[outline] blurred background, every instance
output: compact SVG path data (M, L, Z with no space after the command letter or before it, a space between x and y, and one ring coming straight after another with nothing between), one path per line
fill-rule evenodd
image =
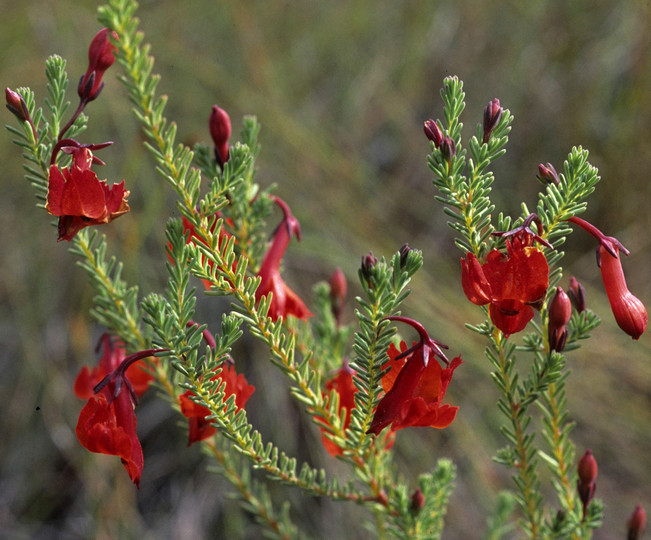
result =
M413 487L418 473L431 468L438 457L451 457L458 466L458 484L453 494L444 535L445 539L479 538L494 508L497 489L512 487L508 472L490 460L502 443L496 397L480 338L462 328L465 321L479 322L479 313L462 295L457 251L434 193L425 159L430 147L422 132L423 120L443 115L439 92L444 76L456 74L466 83L465 141L473 134L487 102L496 97L516 116L506 156L496 163L493 195L499 211L519 215L521 200L535 208L537 163L551 162L558 171L572 146L583 145L602 177L585 217L632 250L624 265L630 289L649 306L651 302L649 216L651 160L651 7L644 1L480 1L396 2L381 0L248 2L143 0L138 15L162 77L158 92L170 95L166 115L178 123L180 142L208 141L207 118L214 103L229 111L236 134L244 114L256 114L262 126L258 181L263 187L273 183L301 222L304 242L292 244L285 260L286 280L309 302L312 286L340 266L348 276L351 290L346 317L352 322L357 268L362 255L389 256L406 242L424 252L425 263L402 312L417 319L465 361L448 393L448 401L461 407L457 420L446 431L409 429L398 434L396 463ZM89 316L93 291L64 243L57 244L51 217L35 207L34 191L24 179L20 154L7 131L0 141L3 195L0 199L0 395L0 536L11 538L259 538L260 530L229 496L233 490L223 479L206 471L206 462L197 447L187 448L184 423L151 391L137 410L146 466L140 491L136 491L116 458L87 453L77 442L73 431L82 405L70 389L79 367L96 362L95 343L102 331ZM595 539L623 538L627 519L638 501L651 511L651 338L648 332L636 343L616 327L603 290L590 236L577 231L566 244L564 287L574 274L587 288L588 304L604 321L583 348L569 354L568 407L577 424L573 433L579 455L590 447L599 462L598 495L606 505L605 523ZM104 229L114 253L125 262L124 276L145 294L165 284L163 223L175 209L174 199L145 152L115 65L106 75L104 93L86 109L91 121L84 142L116 141L101 154L109 181L127 180L132 212ZM76 82L86 69L88 44L100 27L95 18L96 1L83 0L0 1L0 80L5 87L31 86L41 104L45 96L44 59L54 52L68 59L70 101L76 106ZM234 356L257 390L247 405L253 424L290 454L345 475L346 471L323 451L317 431L286 392L287 383L269 365L266 353L247 340ZM304 497L287 487L271 484L274 500L294 502L294 517L310 538L365 538L362 508ZM217 331L220 308L213 297L200 300L199 315ZM543 491L550 492L549 480L543 476ZM4 123L15 123L5 110Z

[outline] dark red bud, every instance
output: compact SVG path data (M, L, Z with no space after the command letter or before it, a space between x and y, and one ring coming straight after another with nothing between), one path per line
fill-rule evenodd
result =
M209 129L214 145L216 158L220 166L224 165L228 159L229 155L229 139L231 135L231 123L229 115L215 104L212 109L209 121Z
M597 463L589 448L584 454L579 461L577 469L579 478L577 484L577 488L583 507L583 515L585 519L588 506L593 497L596 490L596 483L595 483L598 472L598 468Z
M399 251L400 257L400 264L401 270L405 265L409 254L412 250L408 244L404 244L400 249Z
M570 298L576 309L578 313L582 313L586 308L585 297L585 288L572 276L570 279L570 284L568 292Z
M443 138L443 139L440 145L440 150L443 157L449 164L451 160L456 154L456 144L454 140L448 136Z
M347 282L345 276L340 268L336 268L329 280L330 290L331 308L337 324L339 324L340 319L347 293Z
M373 270L374 266L378 263L378 260L371 251L370 253L362 257L360 272L360 276L367 284L372 289L372 284Z
M570 320L572 308L569 296L565 293L561 287L557 287L555 295L550 304L549 311L549 320L548 331L550 348L558 352L562 351L565 345L567 338L567 333L566 326Z
M627 540L640 540L645 529L646 525L646 513L642 506L638 503L635 508L628 521Z
M436 121L430 119L424 122L424 132L428 139L433 142L436 148L439 148L443 138L443 134Z
M30 118L26 103L20 94L8 88L5 89L6 99L6 105L10 112L16 116L20 121L25 122L30 120Z
M77 91L79 96L82 101L88 102L96 99L103 87L102 78L105 72L115 61L114 51L117 49L110 41L110 36L117 41L118 37L114 31L104 28L97 33L91 42L88 54L89 64L86 72L80 79Z
M425 503L425 499L423 494L419 487L414 492L411 497L411 510L413 513L417 513L424 507Z
M500 105L499 99L494 99L484 108L483 131L483 143L488 143L488 142L493 131L500 121L503 111Z
M547 163L546 165L540 164L538 166L538 173L537 178L544 184L554 183L557 187L560 183L558 175L555 169L551 163Z

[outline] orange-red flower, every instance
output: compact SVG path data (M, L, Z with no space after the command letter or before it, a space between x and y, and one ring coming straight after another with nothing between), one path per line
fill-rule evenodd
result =
M579 226L596 238L599 242L598 260L604 285L616 322L621 329L636 340L645 332L648 322L648 314L646 308L642 302L630 292L627 286L622 266L620 251L628 255L628 250L615 238L607 236L589 222L577 217L571 217L569 221Z
M521 331L534 316L533 307L540 309L549 284L549 268L545 256L538 248L528 245L527 240L516 236L512 241L506 240L506 255L495 248L489 253L484 264L480 264L474 254L469 252L465 259L461 259L462 273L462 287L468 299L476 305L489 305L489 312L492 322L504 333L508 335Z
M341 368L337 370L334 376L326 382L326 390L329 392L335 391L338 395L339 401L338 413L341 414L342 409L346 411L343 426L344 431L349 428L351 420L352 412L355 407L355 395L358 390L353 381L356 372L349 366L347 361L345 361ZM323 444L326 450L331 456L335 457L343 454L344 449L338 445L324 434L329 431L327 427L329 425L325 419L321 418L318 421L323 424L320 429ZM392 447L395 441L395 434L390 430L385 434L384 448L389 449Z
M90 148L78 145L61 148L66 152L71 153L73 157L71 167L60 170L55 164L50 166L47 199L45 207L50 214L60 217L58 227L58 240L70 240L82 229L88 226L108 223L130 210L127 201L129 193L124 187L124 181L109 188L106 181L100 181L91 168L94 158Z
M392 343L388 351L390 371L382 378L382 384L385 394L378 406L370 428L367 432L377 434L389 424L394 431L408 427L422 427L445 428L454 420L458 407L441 403L444 397L454 371L462 362L460 357L454 358L444 370L436 360L430 360L426 367L416 349L404 357L403 355L407 350L407 344L403 340L400 344L400 352Z
M188 418L189 435L188 440L188 446L198 441L208 438L216 433L216 429L207 418L212 414L210 410L194 401L191 397L197 395L189 390L179 396L182 414ZM224 385L224 400L234 395L238 410L243 409L247 401L254 391L255 387L248 384L243 374L237 374L233 366L229 365L222 368L222 372L210 379L214 381L221 379Z
M89 399L95 395L94 387L98 384L108 375L117 369L126 358L123 343L113 339L109 334L103 334L97 347L102 346L102 355L96 367L83 366L79 372L73 385L73 390L76 396L81 399ZM154 378L150 371L148 371L142 359L131 364L126 370L126 377L136 397L141 397L148 388L150 383Z
M382 384L385 394L379 403L368 433L377 434L390 424L393 431L409 427L424 427L445 428L454 420L458 407L442 403L454 371L462 362L459 356L448 362L441 349L447 347L430 338L422 325L413 320L402 317L389 317L388 319L404 322L411 325L419 332L420 342L415 342L409 349L403 340L400 345L400 352L392 343L388 349L389 360L388 364L390 369L382 379ZM442 368L436 359L437 355L446 364L447 368Z
M136 391L127 375L128 369L161 349L151 349L136 353L121 360L118 366L94 386L93 393L81 411L75 431L78 439L84 447L93 452L119 456L131 479L138 487L144 464L142 449L136 432L137 422L134 410ZM92 373L82 371L75 382L75 393L80 396L87 395L87 384L94 380L100 371L115 363L121 357L117 347L111 349L110 341L104 340L105 354L103 358L105 365L100 367L98 372ZM141 382L141 392L143 387Z
M290 315L304 320L312 315L298 295L286 285L280 274L280 264L291 239L295 234L300 241L300 225L298 221L292 214L286 203L277 197L272 197L275 203L282 209L284 216L276 230L271 244L264 257L258 274L261 278L261 282L255 293L256 301L272 292L273 296L268 313L269 317L275 320L281 317L285 318Z

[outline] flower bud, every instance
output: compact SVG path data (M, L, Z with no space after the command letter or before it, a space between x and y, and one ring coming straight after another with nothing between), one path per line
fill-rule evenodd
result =
M29 121L30 118L26 103L20 94L8 88L5 89L6 99L6 106L11 113L23 122Z
M341 315L346 298L347 290L347 284L345 276L340 268L336 268L329 281L331 306L332 312L338 326L340 321Z
M80 79L77 91L81 100L88 102L94 100L100 93L104 85L102 78L105 72L115 61L114 51L117 49L110 41L109 34L116 40L119 38L115 32L111 32L108 28L104 28L97 33L91 42L88 53L89 63L87 71Z
M582 313L586 309L585 298L585 288L578 282L573 275L570 279L570 284L568 294L574 306L578 313Z
M411 506L410 508L412 513L417 514L423 508L425 504L425 500L424 495L420 489L421 488L417 488L413 493L411 497Z
M554 183L557 187L560 183L558 175L555 169L551 163L547 163L546 165L540 164L538 165L538 169L539 173L536 177L544 184Z
M577 488L583 507L583 513L584 519L586 514L587 508L594 495L596 488L596 483L595 483L598 472L598 468L597 463L589 448L584 454L579 461L577 470L579 478L577 484Z
M488 142L493 131L500 121L503 111L500 105L499 99L494 99L484 108L483 129L483 143L488 143Z
M366 283L369 288L373 288L373 270L374 266L378 263L378 260L371 251L370 253L362 257L361 266L359 273L362 280L366 282Z
M424 132L428 139L433 142L436 148L439 148L443 138L443 134L436 121L430 119L424 122Z
M445 136L442 140L440 146L440 150L443 157L449 164L451 160L456 154L456 144L454 140L449 136Z
M569 296L565 293L561 287L557 287L555 295L549 306L549 319L548 332L550 349L559 352L563 351L567 338L567 331L566 326L569 322L571 315L572 308Z
M215 149L215 155L219 165L223 166L229 158L229 145L228 141L231 134L231 123L229 115L222 109L215 105L213 105L209 121L209 128Z
M646 526L646 513L642 506L638 503L635 508L628 521L627 540L637 540L641 539Z

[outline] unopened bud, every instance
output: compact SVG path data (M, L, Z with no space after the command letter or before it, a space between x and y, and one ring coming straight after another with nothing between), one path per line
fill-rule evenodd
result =
M549 315L548 332L550 349L560 352L563 350L567 339L567 331L566 326L569 322L571 315L572 308L569 296L565 293L561 287L557 287L556 292L549 306Z
M430 119L424 122L424 132L428 139L433 142L436 148L439 148L443 138L443 134L436 121Z
M628 521L627 540L637 540L641 539L646 526L646 513L642 506L638 503L635 508Z
M402 270L406 264L406 262L410 252L412 251L408 244L404 244L400 249L399 251L400 257L400 267Z
M594 495L596 488L596 480L598 473L598 468L597 463L590 449L588 449L584 454L579 461L577 469L578 475L577 489L583 506L583 515L585 519L587 508Z
M30 118L26 103L20 94L8 88L5 89L6 99L6 105L9 111L17 117L20 121L25 122L30 120Z
M340 323L341 314L345 303L347 292L347 282L345 276L340 268L336 268L329 280L330 290L331 309L336 321L337 325Z
M421 488L417 488L414 492L411 497L411 509L412 513L416 514L423 508L425 504L425 500L424 495L420 489Z
M373 288L373 278L373 270L374 266L378 263L378 260L371 251L370 253L362 257L361 265L360 270L360 278L365 281L369 288Z
M569 296L574 306L578 313L582 313L586 309L585 296L585 288L578 282L573 275L570 279L570 283L568 291Z
M456 154L456 143L451 137L447 136L442 139L440 146L440 150L443 157L449 164L451 160Z
M499 99L496 98L490 102L484 109L483 130L483 143L488 143L488 142L493 131L500 121L503 111L500 105Z
M538 172L537 179L544 184L548 184L552 183L558 186L560 182L558 175L555 169L551 163L547 163L546 165L540 164L538 166Z
M231 133L231 123L229 115L215 104L212 109L209 121L209 128L215 149L215 155L219 165L223 166L229 158L229 140Z
M88 102L96 99L103 87L102 78L105 72L115 61L114 51L117 49L110 41L110 36L117 41L118 37L114 31L104 28L97 33L91 42L88 53L89 64L86 72L80 79L77 91L80 98Z

